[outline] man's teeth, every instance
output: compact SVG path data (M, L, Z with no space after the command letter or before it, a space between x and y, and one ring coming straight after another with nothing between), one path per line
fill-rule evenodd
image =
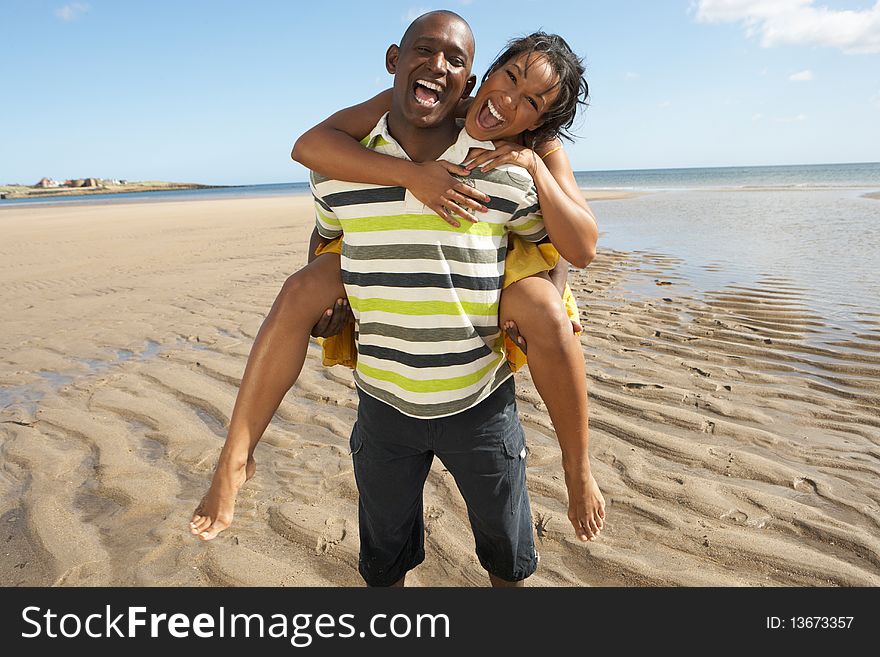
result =
M429 89L433 90L437 92L442 92L443 88L439 85L435 83L429 81L423 80L417 80L417 84L419 84Z
M495 108L490 99L489 101L488 99L487 104L490 112L498 121L503 123L505 119L501 115Z

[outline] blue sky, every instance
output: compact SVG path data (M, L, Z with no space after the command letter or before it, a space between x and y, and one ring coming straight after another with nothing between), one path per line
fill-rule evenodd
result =
M586 0L402 2L160 1L144 2L3 0L0 4L4 35L0 43L0 183L33 183L43 176L61 179L86 176L234 184L304 181L307 172L288 158L291 145L301 132L342 106L367 98L391 84L383 65L385 48L400 37L409 20L427 9L448 8L460 12L472 25L478 42L475 72L479 77L508 38L541 29L562 34L586 61L592 103L576 126L580 139L568 148L575 170L588 170L874 161L880 160L880 0L627 0L604 2Z

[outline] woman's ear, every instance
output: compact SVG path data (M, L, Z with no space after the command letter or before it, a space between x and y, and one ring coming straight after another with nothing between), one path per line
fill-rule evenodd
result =
M393 43L386 51L386 69L388 73L394 75L396 72L399 54L399 46Z

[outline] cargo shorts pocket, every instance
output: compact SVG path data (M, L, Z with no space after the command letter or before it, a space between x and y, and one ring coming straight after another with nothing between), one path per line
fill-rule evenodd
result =
M525 490L526 458L528 451L526 447L524 431L521 424L517 422L515 427L503 435L502 443L504 452L507 459L507 473L510 496L510 511L511 515L515 514L519 508L524 490Z
M349 440L349 448L350 446L349 454L353 456L361 450L363 446L363 440L360 432L358 429L357 421L354 425Z

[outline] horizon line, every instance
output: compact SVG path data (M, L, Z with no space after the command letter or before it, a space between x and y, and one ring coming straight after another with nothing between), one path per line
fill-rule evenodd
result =
M787 167L847 166L854 165L880 165L880 161L865 161L863 162L828 162L789 164L712 165L708 166L645 167L635 168L573 170L573 173L614 173L660 171L678 171L716 169L778 168ZM239 183L207 183L190 180L184 181L158 180L150 177L150 181L184 184L199 184L223 187L233 187L284 184L299 183L308 183L308 180L287 180L279 182ZM25 186L32 187L35 183L16 183L4 182L0 186ZM145 181L122 177L128 182L143 182ZM104 180L118 179L110 177L89 177ZM51 180L62 180L43 175L40 179L47 178Z

